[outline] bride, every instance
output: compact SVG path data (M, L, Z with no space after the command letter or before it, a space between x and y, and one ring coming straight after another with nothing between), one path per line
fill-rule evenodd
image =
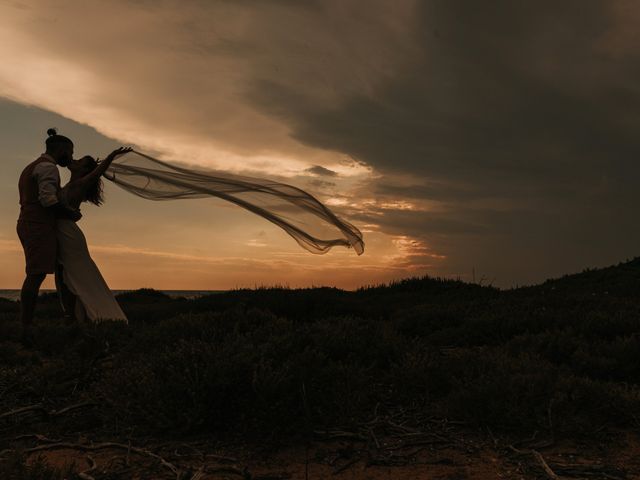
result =
M90 255L84 234L75 221L61 218L57 220L56 233L58 244L58 262L61 269L64 286L72 295L63 295L65 310L79 321L87 318L94 323L103 320L114 320L128 322L126 317ZM103 202L101 177L116 157L130 152L131 148L123 147L115 150L100 163L90 156L86 156L76 161L72 161L68 167L71 172L71 179L59 192L59 202L69 209L78 211L82 202L90 202L99 206Z

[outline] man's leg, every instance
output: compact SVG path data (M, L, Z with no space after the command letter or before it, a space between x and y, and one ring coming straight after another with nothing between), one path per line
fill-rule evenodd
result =
M75 322L75 311L76 297L69 289L64 282L63 277L63 266L59 263L56 268L55 277L55 283L62 308L64 312L65 320L70 323Z
M32 337L32 331L33 317L40 287L46 276L46 274L27 274L23 284L21 292L20 315L23 331L23 342L31 343Z

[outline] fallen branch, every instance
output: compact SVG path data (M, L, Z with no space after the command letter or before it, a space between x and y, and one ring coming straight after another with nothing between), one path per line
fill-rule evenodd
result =
M61 440L54 440L40 434L23 434L25 435L20 435L14 438L13 441L16 441L24 439L34 438L39 441L42 442L58 442Z
M613 480L623 480L627 477L625 471L599 464L568 464L554 463L554 470L555 470L564 475L576 477L594 477L605 478Z
M377 449L379 450L381 446L379 441L377 437L374 432L374 429L369 427L368 432L370 436L373 440Z
M538 461L547 475L548 476L554 480L560 479L559 478L555 473L549 466L542 455L537 451L535 450L530 450L530 452Z
M41 403L34 405L23 407L16 409L0 414L0 419L24 413L35 411L41 411L46 413L46 410Z
M209 458L216 460L222 463L238 463L238 460L236 458L220 455L219 454L205 453L201 451L190 445L184 443L174 449L174 457L183 457L198 456L202 459ZM183 453L179 453L178 451L180 447L184 447L190 449L194 452L193 454Z
M246 467L242 470L238 468L230 466L222 466L220 467L204 467L204 472L212 474L225 473L229 473L234 474L240 476L246 480L251 480L252 476Z
M98 406L98 403L88 401L65 407L59 410L52 410L46 413L50 416L59 416L68 413L68 412L82 408L94 406Z
M351 439L363 441L367 441L369 439L365 436L361 435L357 433L344 431L319 431L315 430L313 433L328 439Z
M98 405L96 402L82 402L80 403L65 407L59 410L48 410L41 404L37 404L16 409L0 414L0 419L31 412L41 412L44 416L53 417L59 416L78 409Z
M560 480L560 478L549 466L542 455L537 451L532 449L526 450L521 450L516 448L512 445L509 445L509 448L516 453L525 455L528 454L533 455L538 461L540 465L548 477L553 480Z
M87 456L87 459L89 463L90 467L90 468L82 472L78 473L78 477L84 480L95 480L94 476L89 475L89 473L97 469L97 465L96 463L91 456Z
M112 448L125 450L137 453L141 455L152 457L157 460L165 467L175 474L177 479L180 479L181 471L177 467L160 456L148 450L141 448L113 442L108 442L92 445L86 445L63 442L51 444L41 445L23 450L24 453L28 454L48 450L71 449L85 451L94 451Z
M43 451L50 450L70 449L84 451L94 451L108 449L120 449L146 456L156 459L166 468L175 475L177 480L181 480L183 472L176 466L159 455L142 448L114 442L107 442L91 445L87 445L64 442L36 446L22 451L27 454ZM231 473L242 477L246 480L250 480L252 477L247 468L241 469L231 466L222 466L220 467L203 467L207 473ZM221 460L228 460L228 458L215 455L211 455ZM0 454L7 452L12 450L3 450Z
M336 475L342 472L358 462L360 458L356 456L341 466L334 469L333 471L333 475Z

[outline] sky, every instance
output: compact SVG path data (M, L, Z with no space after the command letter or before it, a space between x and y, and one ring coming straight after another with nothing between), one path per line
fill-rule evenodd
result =
M112 0L0 0L0 288L19 288L25 263L14 228L18 210L17 179L22 169L42 152L46 129L53 126L74 140L76 153L102 157L123 143L166 160L283 181L307 190L364 232L365 254L337 248L325 255L311 255L267 221L216 199L148 202L107 183L104 207L84 206L81 224L94 259L112 288L221 289L267 285L357 287L424 274L511 287L634 258L640 250L638 165L640 113L640 7L631 0L495 1L449 0Z

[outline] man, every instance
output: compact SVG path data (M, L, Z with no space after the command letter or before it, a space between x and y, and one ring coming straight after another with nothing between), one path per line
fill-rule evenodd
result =
M58 193L60 189L60 178L57 165L65 167L73 160L73 143L69 138L57 134L56 129L49 129L46 144L46 152L24 169L19 180L20 203L21 207L17 227L17 232L24 250L26 263L26 275L21 292L21 307L20 316L22 324L22 343L28 346L33 343L32 323L40 287L47 274L54 273L59 277L60 273L56 267L57 246L56 235L56 219L62 216L78 220L79 214L63 207L58 200ZM56 279L56 285L62 286L61 277Z

